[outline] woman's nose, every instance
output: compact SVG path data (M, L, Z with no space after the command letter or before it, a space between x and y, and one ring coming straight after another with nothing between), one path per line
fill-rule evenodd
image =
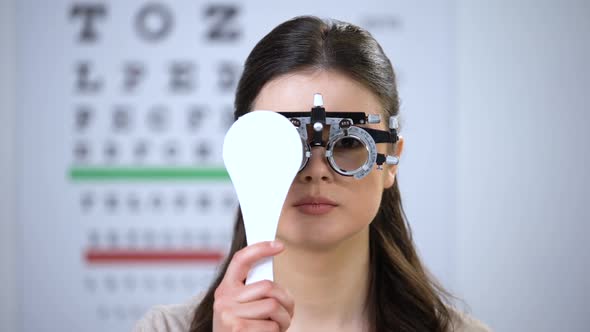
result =
M330 182L334 180L334 172L328 163L326 157L326 149L323 147L312 147L311 150L311 156L310 156L306 166L298 173L297 178L299 181L306 182L310 182L321 181Z

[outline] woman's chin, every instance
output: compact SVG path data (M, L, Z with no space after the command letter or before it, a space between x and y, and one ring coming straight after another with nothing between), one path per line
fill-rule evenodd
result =
M347 232L341 226L327 227L330 225L321 225L324 227L319 227L320 225L316 225L300 226L294 227L285 227L279 230L277 237L280 241L284 242L288 248L298 248L302 250L325 251L338 247L341 244L352 237L357 233L357 231Z

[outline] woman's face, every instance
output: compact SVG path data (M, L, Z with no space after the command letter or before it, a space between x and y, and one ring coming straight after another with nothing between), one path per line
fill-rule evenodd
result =
M339 175L330 166L325 157L325 147L314 147L306 167L297 174L287 196L278 226L277 237L289 245L317 248L329 248L368 230L368 226L378 212L383 190L393 185L397 167L384 165L384 170L373 169L368 175L361 179ZM388 121L376 96L359 83L338 72L332 71L304 71L281 76L271 81L264 86L254 102L253 109L280 111L309 111L313 106L313 97L315 93L322 93L326 112L345 111L360 111L370 114L382 114L381 124L371 124L366 126L376 129L387 130ZM378 152L385 154L393 150L387 144L377 144ZM397 147L396 153L401 152L401 140Z

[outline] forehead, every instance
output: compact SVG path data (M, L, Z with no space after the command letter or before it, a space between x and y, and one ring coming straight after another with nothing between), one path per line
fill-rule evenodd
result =
M270 81L262 88L253 105L253 109L280 111L309 111L313 106L313 94L318 93L322 94L326 111L360 111L368 113L382 113L381 104L375 95L361 84L345 75L336 71L315 70L317 71L301 71L280 76Z

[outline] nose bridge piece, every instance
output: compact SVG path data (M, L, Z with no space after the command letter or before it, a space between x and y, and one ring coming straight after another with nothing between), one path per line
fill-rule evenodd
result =
M310 150L310 162L312 158L316 159L320 158L320 161L327 163L326 159L327 151L325 146L312 146Z
M317 93L314 96L314 106L311 111L311 119L310 123L312 127L312 134L311 145L312 147L325 145L323 138L323 131L326 124L326 112L323 106L323 98L321 94Z
M326 148L323 146L318 146L310 148L310 155L308 160L304 168L300 171L302 176L306 179L325 179L333 177L333 171L327 160L326 155Z

